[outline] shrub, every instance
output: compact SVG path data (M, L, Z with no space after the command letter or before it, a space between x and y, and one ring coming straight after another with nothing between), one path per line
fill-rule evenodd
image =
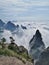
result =
M8 49L3 49L5 50L1 49L0 50L0 55L9 56L14 56L16 54L14 52Z
M8 49L9 49L19 54L19 49L17 45L10 44L8 47Z

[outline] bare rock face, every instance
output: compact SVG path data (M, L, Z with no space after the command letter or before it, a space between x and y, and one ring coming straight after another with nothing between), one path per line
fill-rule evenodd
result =
M38 61L37 61L35 65L49 65L49 47L43 51L40 56Z
M31 56L34 60L38 59L41 53L45 48L45 46L42 40L42 37L40 32L39 31L38 29L35 34L32 39L31 39L29 43L30 51L29 52Z
M33 65L31 62L26 61L26 63L25 64L20 60L14 57L2 56L0 56L0 65Z

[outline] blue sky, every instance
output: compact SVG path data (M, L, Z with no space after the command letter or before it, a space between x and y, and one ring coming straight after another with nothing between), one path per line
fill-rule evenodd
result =
M2 19L6 21L9 20L16 20L20 21L24 20L27 21L40 20L49 20L49 0L0 0L0 19Z

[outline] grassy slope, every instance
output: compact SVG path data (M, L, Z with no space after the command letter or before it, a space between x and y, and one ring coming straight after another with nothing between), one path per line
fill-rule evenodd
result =
M31 58L27 57L28 56L24 53L22 54L18 54L18 53L11 50L7 48L4 49L0 48L0 55L6 56L15 57L22 61L24 63L26 63L26 60L30 62L32 62Z

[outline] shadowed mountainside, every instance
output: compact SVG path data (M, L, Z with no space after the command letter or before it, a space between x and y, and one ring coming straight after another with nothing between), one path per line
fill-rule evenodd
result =
M35 65L49 65L49 47L45 49L41 54L38 61L37 61Z
M32 39L31 39L29 43L30 51L30 55L31 55L33 59L38 59L41 53L45 48L44 42L42 41L42 37L40 32L39 31L38 29L35 34Z

